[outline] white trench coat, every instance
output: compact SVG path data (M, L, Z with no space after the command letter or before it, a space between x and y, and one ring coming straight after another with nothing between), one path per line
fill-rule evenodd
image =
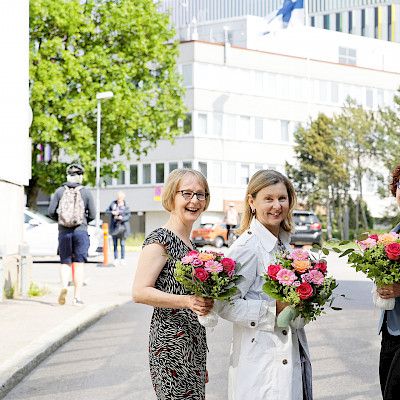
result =
M304 321L299 317L287 328L283 329L276 326L276 301L261 291L264 281L263 275L268 266L274 262L273 254L277 251L277 238L257 220L254 218L250 225L250 229L246 231L235 241L230 250L229 256L243 265L239 273L244 276L238 283L239 293L229 302L219 302L215 305L219 315L223 318L233 322L233 334L229 372L229 383L228 396L229 400L303 400L302 372L299 342L303 349L305 368L305 380L307 396L307 400L312 400L311 367L309 352L304 328ZM282 230L279 236L285 245L289 247L289 235Z

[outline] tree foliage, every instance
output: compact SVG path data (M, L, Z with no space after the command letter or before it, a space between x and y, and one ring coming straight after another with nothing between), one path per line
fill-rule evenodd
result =
M96 93L112 90L114 98L102 102L101 148L102 176L108 175L123 166L114 159L120 155L128 159L133 156L138 157L156 144L159 139L171 139L183 133L181 120L185 119L184 92L176 66L179 45L173 40L175 33L171 30L168 16L157 12L155 3L151 0L66 0L61 2L52 0L30 0L30 86L33 121L31 128L32 148L32 176L27 195L33 197L39 188L48 193L52 192L65 178L65 162L78 159L86 168L88 181L94 184L96 133ZM43 145L50 145L52 158L43 160Z

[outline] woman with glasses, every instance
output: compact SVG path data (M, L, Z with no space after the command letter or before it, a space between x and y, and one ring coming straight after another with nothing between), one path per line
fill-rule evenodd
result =
M383 311L380 323L380 331L382 335L379 370L380 382L383 400L393 400L399 398L400 388L400 283L393 283L395 284L382 286L378 290L379 296L385 299L395 298L395 306L393 310L387 311ZM390 185L390 190L400 207L400 164L392 171L392 181ZM393 230L398 234L400 230L400 223Z
M151 379L158 399L180 399L201 400L205 399L206 367L206 355L207 349L205 328L198 322L197 315L206 315L213 306L212 300L187 294L184 288L174 278L175 262L194 249L190 237L193 224L209 204L209 189L206 179L200 172L189 169L177 169L169 174L162 197L162 205L169 213L169 218L166 224L150 233L144 242L142 252L139 259L133 287L133 301L154 306L149 335L149 355Z
M238 283L238 294L229 302L218 302L218 314L233 323L233 336L229 372L228 399L233 400L312 400L311 366L303 319L298 317L285 328L279 328L276 323L277 316L288 304L273 299L263 292L264 274L269 265L276 262L276 253L290 249L289 245L290 233L293 228L292 212L296 202L296 197L293 186L285 176L275 170L260 170L253 175L248 185L244 203L244 210L239 231L241 235L230 248L229 256L243 265L239 272L242 278Z

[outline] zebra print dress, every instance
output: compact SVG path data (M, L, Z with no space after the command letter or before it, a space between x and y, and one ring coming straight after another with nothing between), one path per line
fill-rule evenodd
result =
M207 349L205 328L199 322L196 314L188 309L155 308L151 321L149 337L149 354L150 372L153 386L158 400L178 400L182 399L199 400L205 400L206 359ZM168 256L167 261L156 281L155 288L170 293L181 295L187 293L180 283L176 281L174 277L175 261L181 259L190 250L186 244L172 232L164 228L157 228L145 240L143 246L153 243L158 243L164 246Z

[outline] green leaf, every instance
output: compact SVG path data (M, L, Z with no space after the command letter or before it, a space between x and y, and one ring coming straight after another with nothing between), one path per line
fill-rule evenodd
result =
M344 240L345 241L341 241L339 244L339 246L346 245L352 242L348 240Z
M353 249L348 249L344 251L339 257L343 257L353 252L355 250Z
M361 234L357 237L358 242L359 241L361 241L365 240L369 237L369 233L367 232L365 232Z
M343 251L338 248L335 247L331 249L333 250L333 251L337 253L343 253L341 252Z
M325 255L329 255L329 250L326 248L322 248L322 253Z

